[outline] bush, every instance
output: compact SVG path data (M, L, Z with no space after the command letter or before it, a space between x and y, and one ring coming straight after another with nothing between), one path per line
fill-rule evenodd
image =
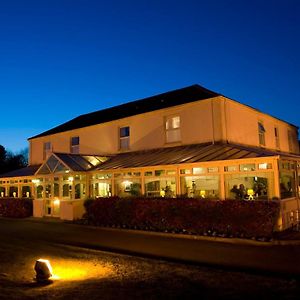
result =
M33 206L32 199L30 198L0 198L0 215L5 217L20 218L24 218L32 216L33 210Z
M274 226L277 220L280 207L278 201L248 201L226 200L225 201L215 200L183 198L124 198L113 197L109 198L101 198L89 201L86 205L86 217L90 225L141 229L146 230L152 230L164 232L180 232L203 235L212 235L251 238L271 238L273 234Z

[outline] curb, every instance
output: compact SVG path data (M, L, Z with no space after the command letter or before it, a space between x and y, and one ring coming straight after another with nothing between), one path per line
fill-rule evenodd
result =
M89 225L77 224L67 220L63 220L55 218L38 218L30 217L25 220L32 222L41 223L62 223L74 226L78 226L88 228L95 230L110 231L115 231L124 232L137 235L152 236L158 236L168 238L187 239L194 240L226 243L231 244L244 245L267 246L277 246L300 245L300 240L282 240L260 241L251 239L233 238L229 238L214 236L204 236L188 234L176 233L169 233L139 230L123 228L119 228L101 227Z

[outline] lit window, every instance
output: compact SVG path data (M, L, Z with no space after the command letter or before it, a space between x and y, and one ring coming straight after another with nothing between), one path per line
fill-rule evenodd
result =
M281 148L280 147L279 138L279 131L277 127L274 127L275 144L276 148L277 149Z
M51 146L51 142L45 142L43 146L43 158L44 160L48 158L51 153L52 148Z
M191 174L191 170L189 169L181 169L180 172L180 174Z
M130 139L130 127L128 126L124 127L121 127L119 130L120 146L120 150L127 150L129 149Z
M259 169L272 169L272 164L270 163L261 163L258 165Z
M70 144L70 152L74 154L78 154L79 152L79 146L80 140L79 136L75 136L77 137L71 137Z
M241 164L240 167L240 171L245 171L243 172L248 171L255 171L255 164Z
M166 173L168 175L175 175L176 173L176 171L174 170L167 170Z
M238 166L234 165L230 166L225 166L224 169L225 172L234 172L238 171Z
M258 129L259 143L261 146L265 146L265 129L262 123L263 122L258 122Z
M208 173L214 173L219 171L219 168L217 167L209 167L208 169Z
M197 168L193 168L193 174L201 174L206 172L206 169L201 167L195 167Z
M167 118L165 123L166 137L166 142L168 143L177 142L181 140L180 123L180 118L179 116L175 116L173 117L169 117Z

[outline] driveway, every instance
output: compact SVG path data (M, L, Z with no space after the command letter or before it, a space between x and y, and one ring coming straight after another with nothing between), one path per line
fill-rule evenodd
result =
M110 230L67 224L58 221L12 220L0 218L0 298L5 300L34 299L119 299L215 299L266 298L297 299L300 291L298 276L290 275L243 271L230 268L211 267L199 261L217 256L219 261L225 261L219 257L235 247L227 243L208 242L186 238L179 238L117 230ZM50 260L55 277L51 283L44 285L40 285L35 281L34 264L37 258L45 258ZM98 250L102 248L108 250L115 249L119 252L137 252L145 257L151 254L158 257L154 259ZM169 259L180 261L174 262L158 259L160 254ZM183 263L186 259L190 261L196 260L197 264ZM193 251L190 247L197 247ZM199 255L199 251L204 253Z

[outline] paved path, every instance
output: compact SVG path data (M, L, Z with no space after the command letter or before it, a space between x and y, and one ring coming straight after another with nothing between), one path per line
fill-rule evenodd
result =
M13 235L16 239L21 239L24 234L30 232L30 237L38 243L40 241L48 241L54 243L71 245L117 252L175 260L232 268L252 270L254 271L290 274L300 276L300 245L279 245L274 243L224 239L203 238L180 235L143 232L128 230L110 229L65 223L58 220L44 220L34 219L16 220L0 218L0 235L7 234Z

